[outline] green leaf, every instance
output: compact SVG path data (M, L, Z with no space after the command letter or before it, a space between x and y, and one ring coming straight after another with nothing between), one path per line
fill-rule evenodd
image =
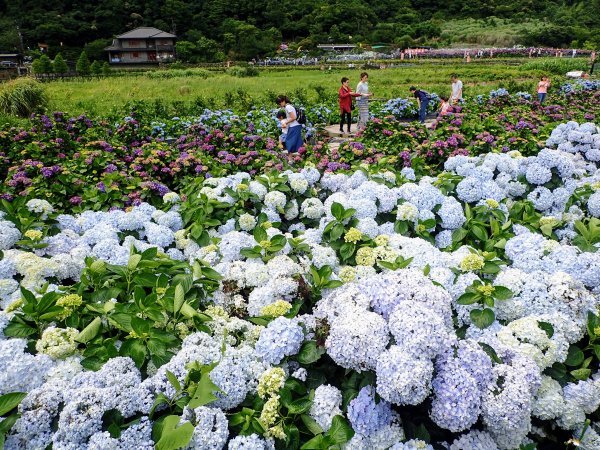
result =
M100 331L102 327L102 321L100 317L97 317L81 331L75 339L75 341L82 343L86 343L96 337Z
M174 303L173 306L173 312L174 314L178 313L185 302L185 295L183 287L179 284L175 287Z
M34 294L28 290L22 287L21 288L21 294L26 303L34 305L37 304L37 300Z
M135 339L129 339L124 342L121 347L119 352L121 356L130 356L133 360L138 368L141 367L144 362L146 355L147 351L145 346L141 340Z
M201 271L203 275L207 278L211 280L218 281L222 279L223 277L220 273L213 269L209 267L202 267Z
M289 425L284 425L285 441L287 448L294 449L298 449L300 442L300 433L298 427L293 423Z
M308 411L313 403L311 399L305 398L300 398L290 403L287 407L290 414L302 414Z
M339 287L343 285L344 284L342 281L338 280L330 280L322 286L323 288L334 289Z
M452 239L453 243L458 243L464 240L467 236L469 232L466 229L462 228L458 228L452 232Z
M132 318L130 314L124 313L114 313L107 317L109 322L114 326L128 333L134 330L131 325L131 320Z
M158 250L156 247L151 247L142 252L141 257L142 260L151 260L157 257Z
M347 260L351 258L354 253L355 249L355 244L347 242L343 244L340 250L340 254L343 260Z
M494 286L494 291L493 296L495 299L502 300L507 300L511 298L512 298L513 294L511 290L503 286Z
M301 448L303 450L327 450L330 446L328 441L323 434L319 434L305 443Z
M300 363L304 365L311 364L319 360L326 351L322 348L317 346L316 341L311 340L304 343L298 353L297 359Z
M408 229L408 223L405 221L396 221L394 225L394 231L399 234L405 235L407 233Z
M323 430L319 424L311 416L304 414L301 417L301 419L304 424L309 431L314 435L315 435L319 434L323 432Z
M468 305L476 303L480 300L481 296L479 293L471 293L467 292L462 295L456 300L457 304L462 305Z
M156 450L176 450L186 446L190 441L193 435L194 427L190 422L186 422L182 425L178 426L180 420L180 416L174 415L167 416L161 424L160 438L156 444Z
M499 272L501 267L497 264L493 262L487 261L484 266L482 270L483 273L488 274L495 274Z
M470 311L470 317L472 321L478 328L482 329L486 328L492 324L495 320L495 316L494 311L488 308L481 310L477 309Z
M13 414L3 419L5 420L0 421L0 449L3 449L3 443L2 439L4 435L4 434L8 433L16 422L20 417L20 414Z
M502 364L503 362L501 358L499 358L494 348L487 344L486 343L478 342L478 343L481 347L491 359L494 362L498 364Z
M580 369L574 370L569 373L575 378L575 379L585 381L583 380L587 380L590 376L592 372L591 369L582 368Z
M353 208L348 208L350 209L346 209L343 215L342 219L347 219L351 217L355 214L356 210Z
M159 339L151 338L146 342L146 343L149 353L154 356L156 355L159 356L165 356L167 348L167 345Z
M553 225L549 224L548 224L541 226L540 229L541 230L543 235L548 237L551 236L553 228Z
M428 276L431 270L431 268L429 264L427 264L423 269L423 274L426 276Z
M567 370L565 365L561 363L555 362L551 367L547 368L544 372L545 373L554 379L558 381L567 381Z
M337 202L333 202L332 206L331 207L331 212L334 217L339 221L343 220L344 208L341 204Z
M200 406L203 406L217 400L217 397L212 393L216 391L221 392L223 391L215 384L211 381L209 374L212 367L210 369L203 373L199 381L196 386L196 390L193 396L188 405L191 408L196 408Z
M336 223L338 224L334 225L331 231L330 236L331 241L335 241L339 239L344 233L345 229L343 225L340 223Z
M132 318L131 324L134 332L139 336L146 334L150 331L151 323L151 322L141 318L134 316Z
M174 277L173 276L172 283L174 285L179 285L183 288L184 294L188 292L192 287L194 282L194 278L192 274L188 273L184 274L179 274Z
M17 392L13 392L0 396L0 416L3 416L18 406L22 399L26 397L27 393Z
M6 337L12 337L23 338L34 334L38 331L36 329L30 326L25 323L16 321L14 319L4 328L3 333Z
M261 253L253 248L248 247L240 250L240 254L245 257L248 258L259 258L261 257Z
M166 371L166 375L168 380L173 387L176 391L176 392L180 392L182 388L181 384L177 378L171 371L167 370Z
M266 230L262 227L261 226L257 226L254 230L253 234L255 241L259 243L263 241L268 239L268 235Z
M142 254L131 254L129 260L128 259L127 269L130 271L134 271L137 267L142 258Z
M435 219L431 218L423 221L420 221L420 224L424 226L426 229L430 229L435 227L436 226L436 222Z
M326 435L327 436L331 437L334 444L342 444L347 442L355 435L354 431L346 419L340 415L337 415L333 418L331 426Z
M282 249L284 247L287 242L287 238L283 235L275 235L271 240L271 245L270 250L273 251L278 251Z
M585 357L583 352L575 345L571 345L569 348L567 357L563 364L565 364L572 367L576 367L580 365L584 361Z
M483 242L487 241L488 237L487 231L484 227L480 225L474 224L471 230L474 235L481 241Z
M600 330L600 317L599 317L591 311L588 311L587 320L587 330L589 335L592 339L598 336L599 334L598 330Z
M545 331L549 339L554 335L554 328L551 323L542 321L538 321L538 327Z

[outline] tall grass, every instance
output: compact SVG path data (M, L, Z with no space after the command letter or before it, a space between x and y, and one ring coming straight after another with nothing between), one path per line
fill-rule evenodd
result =
M32 78L25 77L13 80L3 85L0 91L0 111L6 114L10 114L19 117L27 117L33 113L42 111L47 107L48 99L43 86Z
M591 68L588 59L578 58L561 58L559 59L555 58L553 59L534 60L523 64L520 68L521 71L535 71L546 74L565 75L566 72L579 70L583 71L587 71Z
M71 114L85 113L104 117L112 111L119 111L129 102L142 100L195 108L205 107L216 108L228 107L240 111L246 106L259 105L274 106L274 97L281 92L296 100L307 103L329 101L336 102L341 77L350 77L351 87L355 87L363 68L335 68L323 71L316 69L308 70L304 68L296 70L261 70L258 77L239 77L221 73L211 73L209 78L205 80L203 72L172 78L145 76L110 78L91 81L71 81L49 82L44 85L49 95L51 109L65 111ZM370 89L376 98L383 99L409 96L408 87L414 85L439 94L448 94L450 90L450 74L457 73L463 82L465 96L484 94L499 87L507 87L510 80L514 83L533 92L539 73L538 69L520 69L513 58L510 62L498 60L466 63L442 61L419 61L407 63L401 67L381 70L368 70L370 77Z

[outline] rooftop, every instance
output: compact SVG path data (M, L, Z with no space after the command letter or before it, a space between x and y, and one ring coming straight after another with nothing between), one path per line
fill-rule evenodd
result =
M153 27L139 27L134 29L123 34L117 36L118 39L134 39L157 38L176 38L176 36Z

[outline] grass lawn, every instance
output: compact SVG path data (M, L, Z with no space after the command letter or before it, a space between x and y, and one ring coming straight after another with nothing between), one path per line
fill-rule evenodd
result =
M194 76L194 70L184 71L190 75L170 78L158 78L140 74L91 80L72 80L47 82L45 86L50 99L50 109L65 111L71 114L87 113L96 116L105 116L108 112L118 110L127 102L141 100L150 101L194 103L214 108L228 107L242 110L246 107L258 104L272 104L275 96L281 93L305 103L321 102L336 99L341 77L349 77L351 86L356 87L362 69L334 67L330 70L283 68L261 69L258 77L241 78L217 72L201 71ZM469 65L461 61L436 60L407 63L401 67L369 70L371 90L377 98L385 99L409 96L408 87L414 85L439 94L448 94L450 89L450 74L457 73L464 83L464 96L483 94L499 87L506 87L510 92L523 91L532 92L540 74L545 73L551 61L536 60L534 64L526 59L472 61Z

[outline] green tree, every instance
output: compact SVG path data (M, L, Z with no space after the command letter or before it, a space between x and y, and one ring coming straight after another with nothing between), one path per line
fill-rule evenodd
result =
M102 75L107 76L111 74L112 72L112 71L108 62L105 61L102 65Z
M84 50L80 56L76 64L76 70L79 76L80 75L89 75L90 73L90 62L88 58L87 54Z
M101 75L102 73L102 65L98 60L94 60L90 67L90 73L94 75Z
M55 58L52 64L52 69L54 73L60 74L64 74L68 72L69 70L68 66L63 58L61 53L58 53L55 57Z
M196 53L200 62L216 62L223 61L225 58L224 54L219 48L219 44L215 41L211 39L204 37L200 37L196 43Z
M34 74L44 74L52 72L52 62L48 56L44 54L39 58L33 61L32 65L32 69Z
M196 51L196 45L192 42L184 40L176 42L176 46L177 60L184 62L194 62L194 58Z
M106 51L103 49L110 45L110 40L104 39L98 39L88 43L84 46L84 50L88 56L92 60L103 60L107 59Z

